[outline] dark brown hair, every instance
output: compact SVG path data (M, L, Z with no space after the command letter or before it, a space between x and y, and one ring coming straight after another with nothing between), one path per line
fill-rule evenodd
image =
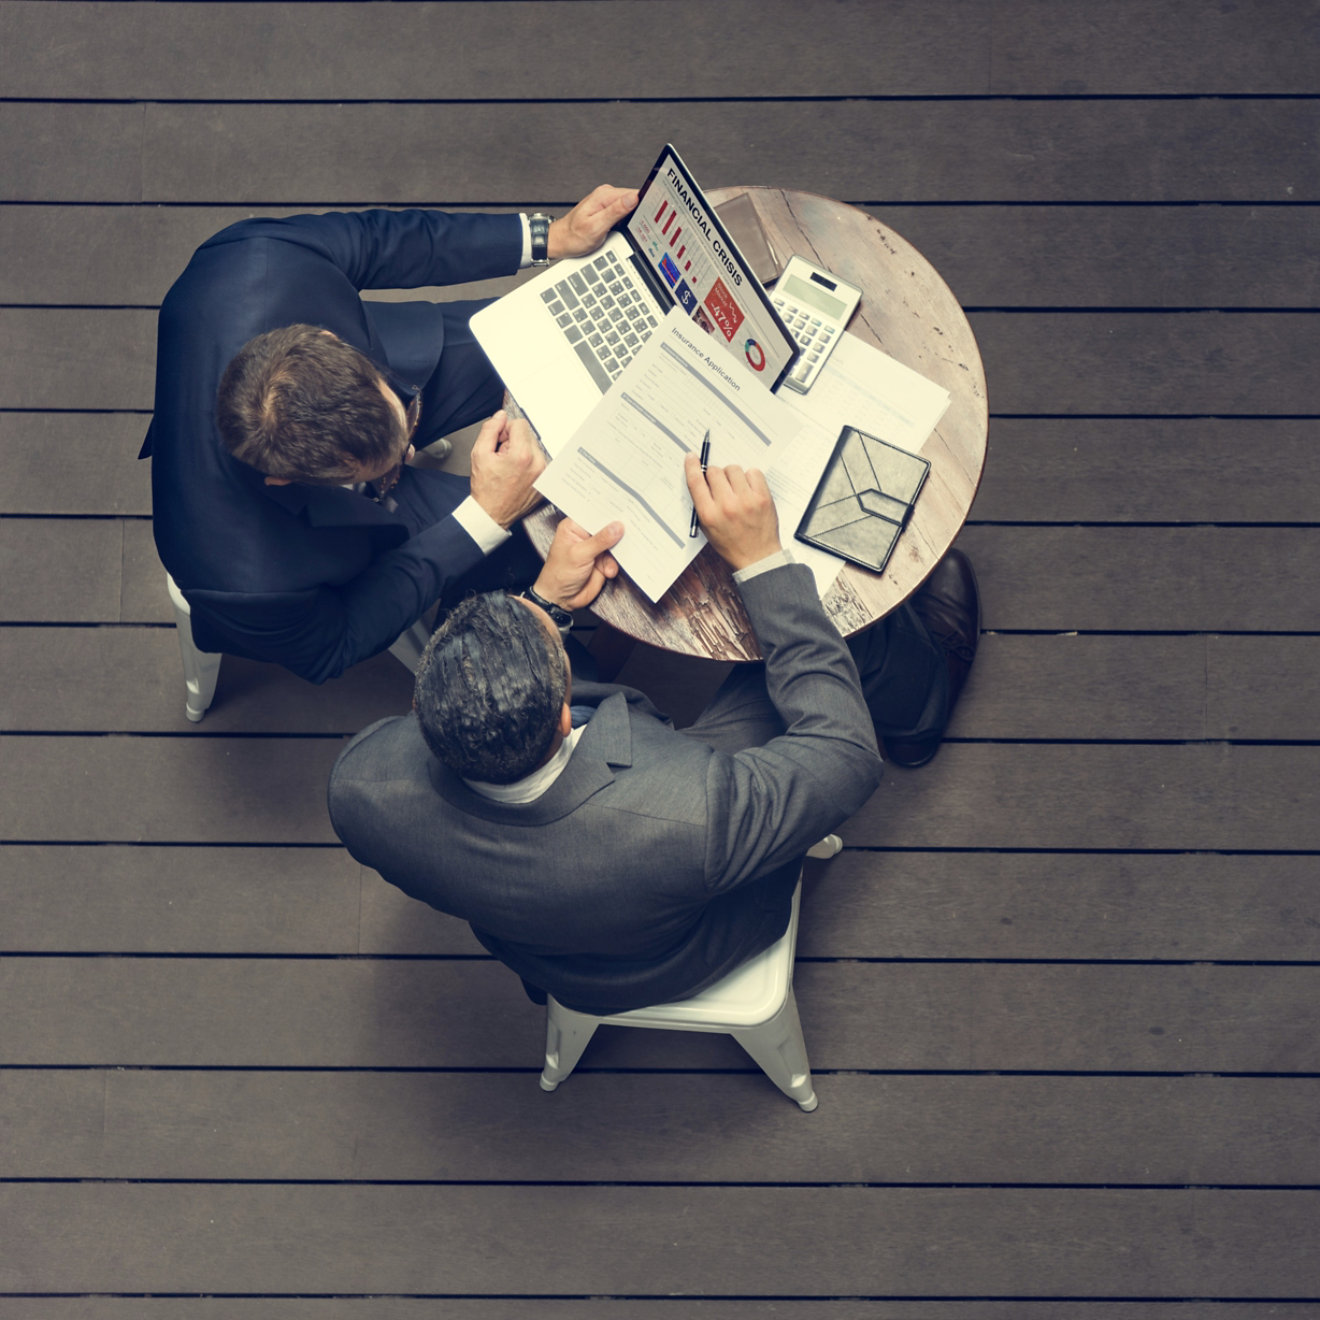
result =
M398 418L381 391L382 372L365 354L331 334L310 325L298 324L264 333L248 341L226 368L218 392L216 417L222 438L231 454L266 475L291 481L342 482L352 480L358 467L379 467L399 455L401 440Z

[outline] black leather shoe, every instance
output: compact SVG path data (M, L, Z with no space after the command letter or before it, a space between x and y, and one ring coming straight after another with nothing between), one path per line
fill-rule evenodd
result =
M962 691L974 660L980 631L979 593L974 572L968 557L959 550L950 550L939 562L912 599L912 608L925 625L932 640L944 650L949 674L949 717ZM943 739L943 730L917 738L906 739L884 738L883 743L885 759L904 768L919 768L933 760Z

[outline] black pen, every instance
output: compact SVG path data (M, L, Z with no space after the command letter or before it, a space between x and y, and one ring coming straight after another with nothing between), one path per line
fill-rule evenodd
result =
M700 453L700 464L703 477L707 470L710 450L710 433L708 429L704 435ZM690 526L689 538L694 538L698 535L699 523L697 512L694 503Z

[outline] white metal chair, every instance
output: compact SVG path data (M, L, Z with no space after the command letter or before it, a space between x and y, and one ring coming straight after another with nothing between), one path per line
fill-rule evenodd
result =
M195 645L192 634L189 604L168 572L166 580L174 615L185 680L185 715L190 722L200 722L213 700L222 658L221 654L201 652Z
M732 1035L777 1087L808 1113L818 1106L792 985L801 885L794 890L789 926L777 942L716 983L691 999L604 1016L576 1012L548 995L545 1063L540 1080L541 1089L552 1092L572 1073L597 1027L603 1024L638 1028L725 1033ZM832 857L843 846L838 836L829 835L809 851L812 857Z
M200 722L212 703L218 679L222 654L199 651L193 639L189 604L168 572L166 580L174 615L185 680L185 715L190 722ZM388 649L402 663L414 672L429 638L429 631L420 619L404 631Z

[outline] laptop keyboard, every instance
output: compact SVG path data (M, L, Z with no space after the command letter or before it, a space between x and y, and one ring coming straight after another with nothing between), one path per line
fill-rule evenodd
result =
M611 253L604 253L541 294L561 330L590 373L602 393L606 391L658 324L629 270Z

